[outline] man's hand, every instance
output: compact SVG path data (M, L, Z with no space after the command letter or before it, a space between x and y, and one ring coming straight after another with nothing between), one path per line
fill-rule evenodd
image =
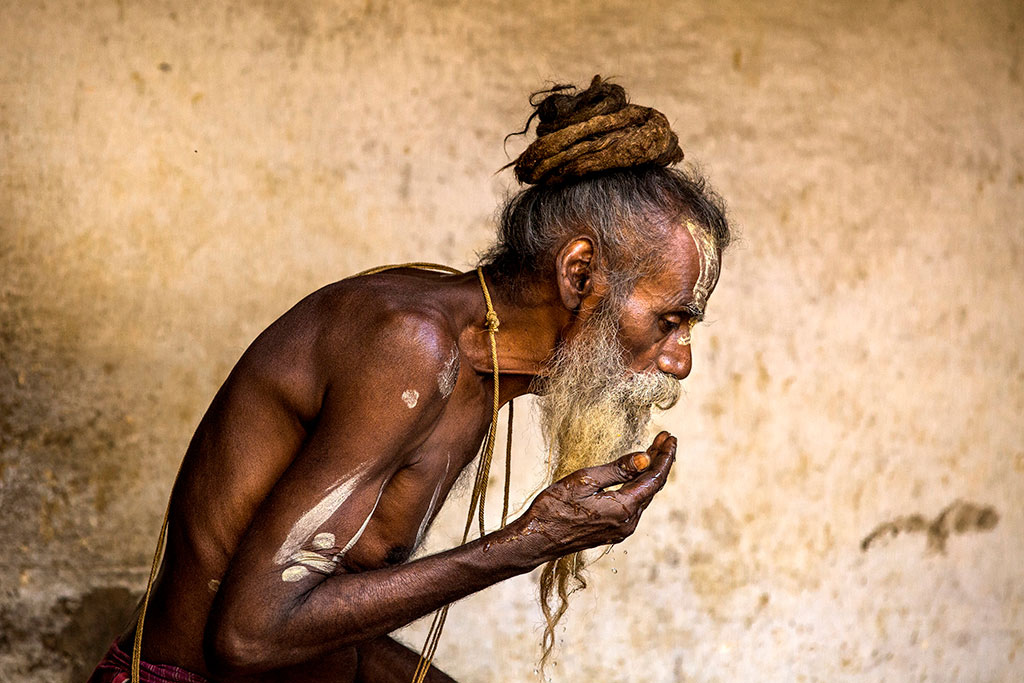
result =
M665 484L675 458L677 439L666 432L661 432L646 451L628 454L608 464L581 469L559 480L540 493L526 512L511 525L513 534L522 537L533 537L538 542L537 551L544 559L552 559L581 550L622 541L634 532L640 517L655 495ZM606 490L620 484L622 488Z

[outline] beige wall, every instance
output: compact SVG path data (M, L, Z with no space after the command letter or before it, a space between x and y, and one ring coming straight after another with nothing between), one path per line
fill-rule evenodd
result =
M555 681L1007 681L1024 679L1024 302L1024 6L1019 2L674 3L670 2L384 2L330 3L7 3L0 11L0 633L0 680L82 680L141 589L170 481L192 431L218 385L249 341L299 297L326 283L375 264L424 258L466 267L490 238L492 210L510 183L501 142L528 114L525 95L549 79L584 82L594 73L618 77L637 101L666 111L690 160L700 161L727 199L745 237L729 256L708 324L695 334L695 369L682 404L656 421L684 437L676 472L638 531L594 566L592 585L567 616ZM455 606L437 660L464 681L528 680L540 632L532 577L521 577ZM945 549L911 531L862 550L861 541L881 523L919 513L929 524L958 499L996 511L979 522L952 511ZM521 409L514 490L524 495L540 476L540 444ZM434 548L453 542L466 503L453 500L430 541ZM402 636L418 642L426 627L418 623Z

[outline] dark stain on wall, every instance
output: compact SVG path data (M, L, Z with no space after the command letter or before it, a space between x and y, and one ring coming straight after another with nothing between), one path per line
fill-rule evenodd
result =
M925 533L927 540L927 551L944 553L947 541L951 534L961 534L978 531L989 531L998 524L1000 517L994 507L958 500L944 508L933 520L928 520L921 514L901 516L879 525L861 541L861 550L865 551L882 540L887 540L895 537L902 533Z

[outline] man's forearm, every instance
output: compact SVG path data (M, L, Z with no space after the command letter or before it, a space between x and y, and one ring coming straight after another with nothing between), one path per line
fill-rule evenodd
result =
M382 636L358 645L359 661L356 683L407 683L412 680L421 656L390 637ZM456 683L453 679L432 665L425 679L425 683Z
M283 588L276 569L249 571L248 581L226 581L217 597L207 626L206 655L211 667L241 673L263 671L314 659L326 653L374 639L473 592L532 569L559 556L600 545L620 542L634 531L644 509L664 485L675 457L676 440L662 431L645 453L627 454L606 465L594 466L566 476L539 493L525 513L505 528L462 546L400 566L352 574L330 575L313 584L312 578L289 584L295 592Z
M318 585L288 619L297 629L311 629L317 633L315 644L327 650L367 640L390 632L443 606L496 583L531 570L541 563L528 538L514 532L514 524L462 546L399 566L357 574L332 576Z
M207 650L223 667L240 673L267 670L314 659L326 653L365 642L386 634L445 605L502 580L527 572L551 558L538 549L546 546L541 534L520 534L515 521L508 527L461 546L399 566L353 574L331 575L292 600L287 608L275 613L267 614L272 607L258 605L243 609L237 605L225 610L208 632L212 647Z

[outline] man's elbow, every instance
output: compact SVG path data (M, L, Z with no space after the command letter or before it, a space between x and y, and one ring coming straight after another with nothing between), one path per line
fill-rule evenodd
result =
M273 657L275 650L274 644L260 634L269 632L215 619L208 625L203 643L205 660L210 673L216 678L229 678L256 674L270 670L278 666Z

